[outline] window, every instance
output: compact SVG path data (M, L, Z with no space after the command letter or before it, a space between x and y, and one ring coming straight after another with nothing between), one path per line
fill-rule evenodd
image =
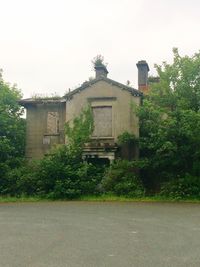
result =
M99 106L91 108L93 109L94 124L94 128L93 137L112 137L112 107L110 106Z
M48 112L47 117L47 133L50 134L58 134L59 130L59 119L58 112Z

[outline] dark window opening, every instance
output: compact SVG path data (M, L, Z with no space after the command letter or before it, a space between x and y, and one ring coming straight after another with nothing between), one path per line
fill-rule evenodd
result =
M110 164L110 160L107 158L88 158L85 160L89 163L91 163L96 166L109 166Z

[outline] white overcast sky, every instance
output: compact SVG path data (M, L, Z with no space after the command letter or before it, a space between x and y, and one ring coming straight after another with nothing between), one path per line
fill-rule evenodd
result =
M3 70L3 76L5 81L16 84L22 91L25 98L35 94L50 95L56 93L63 95L69 88L73 89L93 75L91 60L98 54L102 54L108 64L109 77L124 84L129 79L132 85L137 89L137 71L136 64L138 60L146 59L151 70L150 74L155 74L154 63L161 64L162 61L172 62L172 47L178 47L181 55L191 55L200 50L200 0L194 0L70 0L0 0L0 66Z

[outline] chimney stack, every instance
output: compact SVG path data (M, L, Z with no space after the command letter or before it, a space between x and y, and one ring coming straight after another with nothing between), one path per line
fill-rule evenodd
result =
M148 81L148 77L149 67L146 61L144 60L140 60L142 61L138 61L137 65L136 63L138 70L138 90L144 93L145 94L147 94L149 89Z
M96 78L105 77L107 77L108 71L106 67L106 65L105 67L102 63L102 65L99 65L94 67L95 69L96 74Z

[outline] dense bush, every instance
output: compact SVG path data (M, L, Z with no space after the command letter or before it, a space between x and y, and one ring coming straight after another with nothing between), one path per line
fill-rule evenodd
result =
M178 177L162 185L160 195L167 197L171 197L176 199L193 198L200 198L200 177L195 177L188 174L187 174L183 177Z
M69 199L76 198L84 194L95 194L97 191L97 185L99 184L101 177L95 166L86 162L83 162L80 156L73 157L73 156L69 151L67 146L62 146L55 153L44 158L40 163L38 167L37 174L37 194L45 195L51 198L65 198Z
M37 190L37 173L39 173L38 165L34 162L28 162L24 159L20 161L20 163L14 168L9 168L7 165L7 170L5 174L1 176L0 190L0 194L4 195L19 196L24 194L27 195L32 195L36 194ZM4 170L6 170L5 167L4 165Z
M108 192L113 193L117 195L125 195L129 197L138 197L143 196L145 191L141 181L138 175L137 174L137 170L138 172L136 165L137 165L135 161L118 160L109 167L105 174L105 176L102 182L102 186L105 191Z

